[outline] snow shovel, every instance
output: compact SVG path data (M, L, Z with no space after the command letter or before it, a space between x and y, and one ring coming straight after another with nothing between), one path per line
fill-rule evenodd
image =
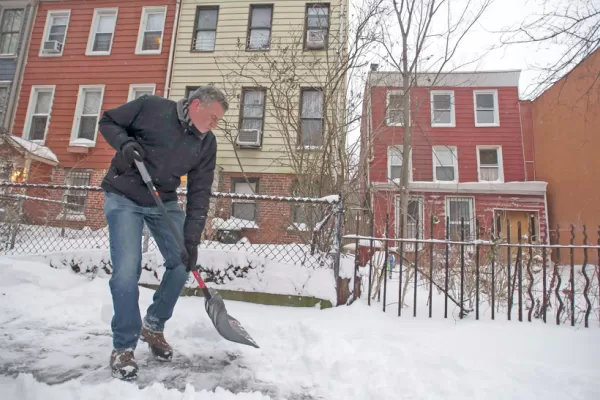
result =
M199 272L196 269L193 274L204 294L205 298L205 309L219 334L226 339L230 341L260 348L236 319L228 314L223 300L216 291L208 289ZM170 228L177 241L180 250L187 256L187 251L182 239L178 234L153 184L150 176L143 162L135 160L136 165L141 174L142 178L160 209Z

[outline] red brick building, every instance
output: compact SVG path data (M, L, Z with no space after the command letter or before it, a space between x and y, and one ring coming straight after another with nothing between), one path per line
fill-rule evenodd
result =
M438 222L434 228L434 237L444 237L446 216L450 218L450 237L460 239L460 219L465 218L465 239L476 238L476 219L480 224L479 237L489 236L493 224L496 231L505 236L507 231L506 220L511 219L511 241L517 239L517 222L521 221L524 235L530 223L533 228L533 239L542 239L547 224L546 183L535 181L526 173L528 160L532 160L531 138L524 136L523 121L518 93L519 71L460 73L449 73L436 77L430 74L421 74L417 77L418 85L410 91L410 119L413 129L411 156L405 164L402 149L404 129L402 125L403 102L402 81L400 73L370 71L365 94L363 121L361 132L361 166L363 179L361 187L365 202L372 205L375 215L377 236L383 234L386 214L390 215L390 235L399 235L399 187L402 168L409 167L410 183L409 219L406 237L429 237L430 217L434 216Z
M55 1L41 0L35 16L12 134L34 144L47 147L56 156L58 163L44 176L30 177L29 182L49 181L53 183L79 185L98 185L106 171L114 152L98 131L98 122L104 110L115 107L146 93L163 96L169 77L168 73L176 8L176 0L88 1L71 0ZM101 226L105 224L102 208L103 197L100 192L79 191L67 194L53 191L52 196L61 201L65 195L71 205L51 211L45 210L45 219L67 220L76 225Z

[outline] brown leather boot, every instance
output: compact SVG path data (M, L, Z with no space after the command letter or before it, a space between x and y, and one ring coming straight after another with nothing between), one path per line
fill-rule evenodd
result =
M165 339L162 332L156 332L149 329L143 326L141 332L140 339L148 344L150 349L152 353L158 360L163 361L171 361L173 353L173 351L171 347Z
M124 380L132 380L137 378L138 368L134 355L133 351L129 350L118 352L113 349L110 358L110 364L112 371L112 376Z

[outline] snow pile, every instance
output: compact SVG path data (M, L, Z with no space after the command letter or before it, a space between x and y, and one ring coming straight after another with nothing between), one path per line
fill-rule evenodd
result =
M259 227L255 221L246 220L234 217L231 217L226 220L219 218L212 218L212 228L215 230L229 230L252 229L258 229Z
M47 159L54 162L58 162L57 156L47 147L33 142L25 139L21 137L14 136L10 136L10 140L11 139L20 146L29 152L39 157Z

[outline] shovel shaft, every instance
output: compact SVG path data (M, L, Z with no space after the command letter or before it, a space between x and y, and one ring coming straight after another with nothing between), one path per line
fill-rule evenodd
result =
M189 256L183 240L178 233L166 211L164 204L160 198L153 184L150 176L143 162L136 160L134 161L142 177L152 196L160 210L177 242L181 252ZM201 276L197 270L193 270L193 274L204 294L207 300L210 300L212 296Z

